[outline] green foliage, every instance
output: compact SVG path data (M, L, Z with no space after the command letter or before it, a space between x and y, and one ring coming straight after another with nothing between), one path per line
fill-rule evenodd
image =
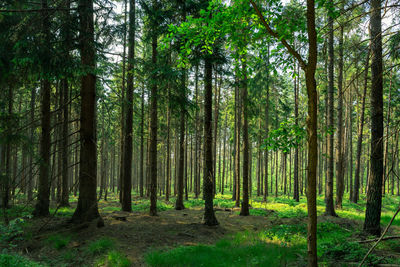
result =
M70 241L71 240L71 236L67 235L56 234L51 236L46 240L56 249L59 250L66 247Z
M281 121L279 128L275 129L270 132L268 137L265 141L263 148L265 148L276 151L280 150L284 153L289 153L291 148L298 147L306 135L305 129L294 123L293 120L287 120L282 122Z
M20 255L14 254L0 254L0 266L9 267L44 267L44 265L38 263L30 260Z
M99 255L104 253L108 251L114 247L115 245L114 241L108 238L102 238L91 243L88 247L88 252L93 255Z
M10 242L14 240L18 240L22 239L22 236L24 232L23 226L25 222L25 220L21 218L17 218L15 219L10 221L8 226L1 224L0 225L0 243L5 243L9 245L9 246L13 246L12 242Z

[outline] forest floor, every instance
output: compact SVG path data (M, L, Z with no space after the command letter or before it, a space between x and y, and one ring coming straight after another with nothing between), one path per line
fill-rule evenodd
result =
M179 211L173 210L174 198L169 202L158 200L158 216L154 217L148 215L149 201L134 196L132 213L121 212L116 196L110 193L108 201L100 200L99 209L106 227L97 228L96 224L74 225L68 222L76 204L76 198L71 197L71 208L52 209L53 216L41 219L35 219L30 216L32 210L30 206L16 205L7 212L11 219L10 228L0 224L0 266L166 266L305 266L307 253L306 238L306 201L304 196L298 204L288 197L269 198L267 204L257 197L252 202L251 216L245 217L239 216L239 208L235 208L229 195L217 195L215 202L216 215L220 225L213 227L203 226L203 201L199 199L191 199L185 202L186 209ZM318 253L320 266L357 266L369 248L373 243L361 244L356 241L373 238L364 234L362 228L366 201L361 200L359 204L344 202L343 209L337 211L339 217L323 217L324 203L322 196L318 201ZM381 264L400 264L400 239L382 241L368 259L366 266ZM382 228L388 223L400 201L400 197L387 196L383 199ZM394 221L388 235L400 235L400 217Z

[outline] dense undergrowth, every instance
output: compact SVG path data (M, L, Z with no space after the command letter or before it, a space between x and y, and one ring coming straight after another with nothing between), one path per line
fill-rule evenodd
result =
M290 198L284 196L268 198L268 202L263 202L261 197L252 197L250 214L254 216L264 216L273 223L268 229L240 232L222 239L211 245L200 244L189 246L151 248L144 257L145 262L151 266L302 266L306 264L307 244L306 216L307 216L306 200L303 196L299 203ZM84 245L77 248L74 243L76 239L75 234L65 233L55 233L48 236L43 242L48 252L48 256L35 257L24 253L19 246L23 241L29 241L33 239L33 233L27 230L32 222L32 206L15 205L6 211L10 222L8 227L0 223L0 266L72 266L71 262L78 266L108 266L123 267L132 265L119 246L119 240L108 237L90 240ZM318 225L318 249L319 265L324 266L330 266L338 264L342 266L350 265L361 261L370 245L361 245L355 241L370 237L363 235L361 230L365 209L365 198L357 204L344 201L342 210L337 210L338 218L330 218L320 217ZM377 252L371 254L366 262L366 266L377 264L400 264L398 240L390 240L381 243L377 248ZM400 201L399 197L387 196L383 198L382 213L382 227L388 223ZM238 214L230 195L217 195L214 202L217 209L228 210ZM108 203L103 200L99 201L99 207L102 214L112 213L121 209L114 195L110 194ZM149 205L149 201L134 196L132 206L134 212L147 212ZM50 213L57 217L69 217L73 214L74 208L53 208ZM205 202L200 199L190 199L184 203L187 209L201 209ZM171 198L169 203L159 199L157 208L160 212L173 209L175 199ZM324 198L319 197L317 203L318 216L324 215ZM393 226L400 226L400 219L393 222ZM76 200L72 197L71 202Z

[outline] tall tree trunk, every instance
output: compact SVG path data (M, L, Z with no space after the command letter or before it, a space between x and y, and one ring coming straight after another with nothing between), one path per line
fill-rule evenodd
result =
M269 95L270 97L269 82L270 78L269 77L270 59L269 48L269 42L267 45L267 59L266 80L266 96L265 117L265 138L268 139L269 135ZM264 153L265 153L265 173L264 180L265 178L264 187L264 193L263 200L265 201L267 200L268 192L268 181L269 161L269 152L267 148ZM271 174L271 191L272 189L272 176Z
M334 46L334 38L333 19L332 15L328 15L328 27L329 31L328 50L328 119L327 123L328 131L328 159L327 174L328 174L326 186L326 205L325 214L331 216L337 216L334 209L333 192L334 166Z
M144 108L144 87L142 87L141 102L141 113L140 132L140 160L139 165L140 163L139 172L139 189L140 197L144 197L144 115L145 117Z
M236 126L235 133L236 131L235 154L235 190L235 205L236 207L240 207L240 154L241 128L241 109L242 105L241 96L239 90L240 89L238 85L236 85L235 92L236 97L235 101L236 111ZM236 73L236 77L240 74ZM238 77L235 78L238 79Z
M122 72L122 77L121 100L121 121L120 128L121 126L120 147L120 164L118 180L119 200L122 205L123 199L123 188L124 166L124 154L125 148L124 150L125 135L124 137L125 132L124 128L126 120L125 118L126 100L125 96L126 92L125 88L126 84L125 80L126 72L126 50L127 28L127 13L128 5L127 0L124 0L124 34L123 39Z
M31 126L29 130L30 130L30 141L32 144L35 143L34 137L36 136L34 135L35 129L35 121L34 123L35 117L35 112L36 92L36 88L32 85L31 91L30 112L30 120L32 125ZM34 153L34 149L32 148L29 155L29 176L28 180L27 199L30 203L33 199L33 194L34 174L33 157Z
M62 126L62 143L61 147L62 151L61 153L62 159L62 190L60 206L65 207L69 206L69 163L68 159L69 131L68 123L69 119L69 89L68 76L63 78L61 82L63 103L62 104L63 119ZM63 28L62 35L63 33L65 54L68 62L70 57L69 53L70 51L70 42L71 38L70 25L68 24L70 20L70 0L66 0L65 5L66 10L63 14L64 16L64 23L68 23Z
M124 103L126 107L124 134L123 169L122 184L123 182L122 192L123 190L122 207L123 211L131 212L132 210L131 198L132 176L132 137L133 133L132 129L133 113L134 70L135 40L135 0L130 0L129 18L128 51L127 81L126 101Z
M293 195L293 199L297 202L299 202L299 179L298 175L299 155L299 150L298 146L296 146L294 156L294 182L293 187L294 185ZM294 81L294 94L295 100L294 98L295 104L295 125L298 125L298 118L299 114L298 109L298 99L299 89L297 86L297 76L295 76ZM296 70L296 63L294 69Z
M247 64L246 53L242 59L242 73L241 92L242 113L243 119L243 201L241 207L240 216L249 216L249 149L248 126L248 122L247 99L247 94L248 96L247 87Z
M204 224L210 226L217 225L219 224L215 216L215 213L213 207L213 170L212 137L213 139L212 130L212 66L211 59L206 56L205 60L204 73L204 85L205 89L204 96L204 161L205 166L204 171L203 180L203 186L205 203Z
M49 209L50 183L49 179L50 161L51 138L50 134L51 128L50 98L51 90L51 85L48 78L42 78L41 83L42 83L41 90L41 127L40 152L41 163L40 164L38 193L37 202L33 214L36 216L45 216L49 215ZM42 72L49 74L50 54L50 24L47 0L42 0L42 7L43 11L42 20L42 33L44 37L43 43L45 51L42 57Z
M157 216L157 129L158 125L157 102L157 76L153 70L150 101L150 108L151 112L150 121L150 139L149 152L150 192L150 216ZM157 64L157 33L156 18L153 18L152 39L152 62L154 69ZM158 0L153 0L152 3L153 10L154 12L158 11Z
M370 156L371 172L371 176L368 182L368 186L366 210L364 225L364 229L367 233L379 236L381 231L380 224L382 197L383 162L383 90L382 51L381 10L381 0L371 0L371 11L370 15L371 35L371 51L372 55L371 68L372 77L371 96L371 152Z
M200 181L200 179L198 173L198 168L199 164L198 163L199 159L198 154L199 156L199 129L198 125L199 123L199 114L198 109L199 111L198 94L198 67L199 69L198 63L195 67L195 101L196 105L195 116L195 142L194 169L194 188L195 198L197 199L199 195Z
M185 126L186 104L186 72L184 69L183 71L181 79L180 93L180 123L179 152L179 158L178 181L178 194L175 205L175 210L181 210L185 208L183 203L184 185L184 170L185 166L184 162L185 156ZM180 0L180 5L182 9L182 19L181 17L182 22L186 21L186 12L185 1Z
M367 92L368 78L369 62L370 50L368 47L368 52L366 58L364 73L364 88L362 97L361 112L359 121L358 134L357 146L356 159L355 173L354 182L354 188L352 197L351 201L357 204L359 197L360 178L361 160L362 150L363 130L364 126L365 108L366 96Z
M343 166L344 168L343 153L343 93L342 91L343 85L343 27L341 24L340 28L339 45L338 80L338 95L337 118L337 142L336 155L337 159L336 166L336 209L342 209L342 203L344 191L344 173Z
M80 124L81 128L81 144L80 157L79 180L79 197L77 207L72 217L73 221L78 222L90 221L96 218L101 218L98 210L96 194L97 184L97 147L96 143L97 139L96 132L96 89L95 62L94 30L93 15L93 0L80 0L78 9L80 21L80 44L81 64L88 71L81 76L81 120ZM105 223L100 223L99 226Z

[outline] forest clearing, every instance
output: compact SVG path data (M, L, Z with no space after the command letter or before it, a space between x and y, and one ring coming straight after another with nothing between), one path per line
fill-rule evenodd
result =
M400 266L400 46L400 6L398 0L172 0L2 0L0 7L0 266L310 266Z

